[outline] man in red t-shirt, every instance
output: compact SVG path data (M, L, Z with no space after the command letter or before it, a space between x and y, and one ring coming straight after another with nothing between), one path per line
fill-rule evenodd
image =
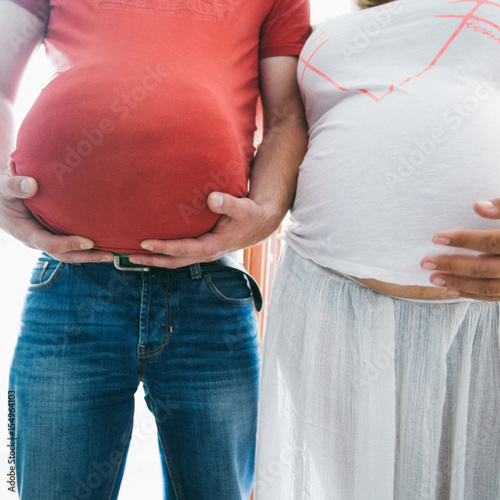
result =
M27 499L117 498L132 428L134 393L142 381L148 406L155 416L167 498L228 500L248 497L252 486L259 369L259 341L252 301L259 307L258 289L225 253L258 243L275 230L293 200L298 167L306 150L307 130L296 82L297 55L309 33L308 0L145 0L0 0L0 160L11 167L10 173L0 176L0 227L28 245L44 251L33 273L23 313L22 326L11 370L10 389L16 396L16 469L20 497ZM20 78L31 53L42 41L55 74L24 120L14 147L12 109ZM257 98L261 94L265 136L256 156L253 150Z

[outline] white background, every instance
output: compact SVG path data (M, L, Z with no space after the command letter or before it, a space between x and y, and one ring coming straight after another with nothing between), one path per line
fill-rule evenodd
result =
M2 348L0 352L0 415L5 415L0 420L0 426L5 426L0 435L7 436L7 408L8 372L17 336L20 313L24 294L33 263L39 253L29 249L0 231L0 331ZM135 500L139 498L162 499L162 477L157 445L154 421L143 400L143 391L141 386L136 395L135 425L130 450L120 493L119 500ZM24 78L22 88L16 106L16 117L19 124L28 109L47 79L48 75L42 51L32 59ZM311 0L312 16L312 23L315 24L326 18L346 13L352 9L349 0ZM0 498L14 498L15 496L7 491L6 477L8 448L0 446Z

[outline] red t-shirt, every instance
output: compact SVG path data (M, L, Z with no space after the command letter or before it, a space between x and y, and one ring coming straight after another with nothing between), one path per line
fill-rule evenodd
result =
M14 174L34 176L39 184L39 194L25 202L37 219L55 233L83 235L94 240L96 248L126 253L141 251L140 241L147 238L167 239L200 235L213 227L219 217L206 207L206 195L215 189L241 197L247 196L250 165L252 159L256 103L259 92L258 58L298 54L309 33L309 0L54 0L12 0L47 22L45 45L48 57L54 66L54 77L42 91L20 128L12 159Z

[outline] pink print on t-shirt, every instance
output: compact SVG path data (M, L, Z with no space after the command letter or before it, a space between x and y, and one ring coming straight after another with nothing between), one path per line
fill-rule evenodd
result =
M381 96L377 96L368 90L360 88L346 88L314 66L311 61L314 57L331 39L323 39L326 32L319 33L304 49L299 59L304 65L300 81L300 87L302 88L305 73L308 69L326 80L340 90L348 92L353 91L361 92L376 102L379 102L393 92L396 87L401 87L414 79L419 77L434 67L439 60L452 43L462 31L464 29L471 29L476 32L489 36L493 40L500 44L500 26L488 20L475 15L476 11L483 5L491 5L500 8L500 4L487 0L456 0L449 4L470 2L475 4L469 13L462 15L436 15L435 18L458 18L462 20L459 26L437 53L428 66L416 74L407 78L400 83L390 85L388 91ZM490 26L499 31L499 37L494 36L492 31L484 28L485 24ZM317 41L319 44L306 60L305 54L309 48L312 48Z

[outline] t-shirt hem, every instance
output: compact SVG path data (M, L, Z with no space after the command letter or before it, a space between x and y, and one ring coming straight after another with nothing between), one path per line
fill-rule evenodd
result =
M361 279L373 279L384 282L394 284L405 286L433 286L429 279L431 272L422 269L410 270L393 270L362 264L350 262L330 257L326 258L319 258L311 255L300 246L286 233L284 240L292 249L302 257L311 261L322 267L353 277Z

